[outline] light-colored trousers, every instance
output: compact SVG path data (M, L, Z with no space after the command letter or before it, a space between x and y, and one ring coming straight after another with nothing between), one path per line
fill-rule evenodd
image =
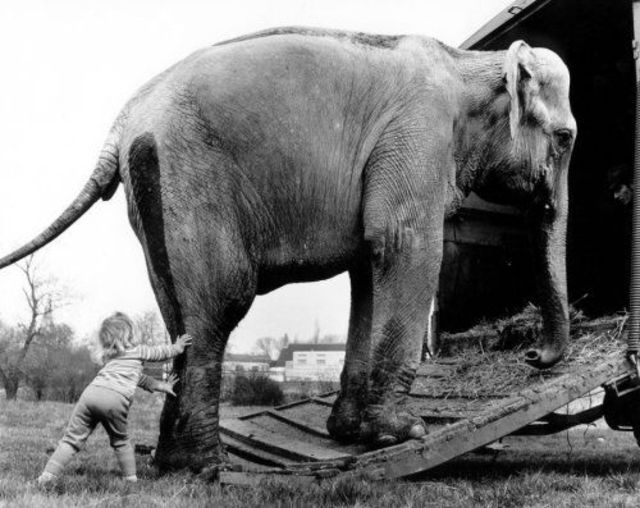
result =
M111 447L113 448L122 472L125 477L136 476L136 466L133 448L128 437L127 420L130 402L125 396L113 390L104 387L89 385L84 391L74 409L65 433L56 450L47 463L45 470L57 476L61 473L63 468L71 459L75 453L83 448L88 438L99 423L104 427L109 437Z

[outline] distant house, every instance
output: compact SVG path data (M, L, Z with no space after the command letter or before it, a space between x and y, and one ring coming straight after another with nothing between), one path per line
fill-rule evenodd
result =
M229 353L225 355L223 363L223 372L227 374L236 374L248 372L261 372L265 373L269 371L269 367L271 360L268 356L263 355L237 354Z
M299 344L295 343L288 346L282 350L278 359L272 365L269 374L272 379L279 381L309 380L314 381L338 381L343 367L345 355L345 344Z

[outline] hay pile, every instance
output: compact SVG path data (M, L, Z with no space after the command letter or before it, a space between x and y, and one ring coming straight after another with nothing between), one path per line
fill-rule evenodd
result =
M571 311L571 338L564 360L552 368L542 371L533 368L524 362L524 351L540 337L542 321L537 308L530 304L524 311L510 318L477 327L468 332L442 337L443 353L431 360L446 367L436 378L430 377L419 384L419 394L428 396L477 398L502 396L557 376L577 367L584 368L615 356L622 356L625 346L623 334L626 315L609 316L589 321L579 312ZM450 343L462 341L463 346Z

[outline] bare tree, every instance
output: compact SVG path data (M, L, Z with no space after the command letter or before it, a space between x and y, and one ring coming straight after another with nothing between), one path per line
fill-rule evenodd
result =
M47 389L47 398L50 400L58 400L66 402L76 402L82 391L93 379L99 369L91 359L91 354L89 350L85 345L81 347L72 347L56 351L52 360L51 364L54 368L51 369L52 374Z
M2 322L0 330L0 381L4 387L7 399L15 399L19 383L20 374L16 364L20 349L20 340L16 328L6 325Z
M133 319L140 335L141 342L142 344L151 345L164 344L169 342L168 332L167 331L162 320L156 312L151 309L133 317Z
M148 310L140 314L134 316L133 320L140 335L140 343L151 346L170 343L170 337L162 319L156 311L152 310ZM145 373L153 377L160 377L164 378L171 370L171 362L165 362L161 364L145 364Z
M314 332L312 337L311 340L312 343L317 344L320 342L320 327L317 317L314 322Z
M42 325L40 335L33 342L29 351L24 361L23 368L24 379L34 393L36 400L42 400L51 388L54 380L59 377L61 370L76 370L74 369L61 369L62 366L68 367L67 360L72 354L73 350L72 342L74 334L72 328L65 324L52 323Z
M323 344L332 344L345 343L346 341L345 337L335 334L326 334L319 338L319 339L318 343Z
M0 381L4 386L6 399L15 399L19 386L25 375L25 360L34 341L41 336L43 328L52 324L52 313L63 304L62 293L57 290L53 278L42 276L32 254L24 263L17 266L23 272L25 279L25 285L23 291L29 310L27 322L19 323L17 327L5 327L0 332Z
M254 346L254 350L261 354L267 356L273 360L276 360L279 356L280 352L289 345L289 336L286 334L280 338L266 337L262 337L257 340Z

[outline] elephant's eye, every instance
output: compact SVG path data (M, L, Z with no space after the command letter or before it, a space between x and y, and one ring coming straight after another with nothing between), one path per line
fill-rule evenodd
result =
M557 149L561 152L568 150L571 146L573 139L573 133L568 129L559 129L554 132L554 138Z

